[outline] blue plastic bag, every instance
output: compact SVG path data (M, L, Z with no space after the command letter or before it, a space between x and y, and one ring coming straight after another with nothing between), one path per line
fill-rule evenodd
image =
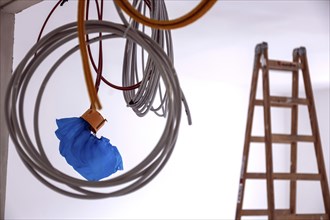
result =
M92 134L89 128L90 125L84 119L77 117L58 119L56 121L58 128L55 132L56 135L60 141L59 151L69 164L80 174L89 181L96 181L109 176L119 170L123 170L123 164L122 159L117 147L111 145L110 140L104 137L99 138Z

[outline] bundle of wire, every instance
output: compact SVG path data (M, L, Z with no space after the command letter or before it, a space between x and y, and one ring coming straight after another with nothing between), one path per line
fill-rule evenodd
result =
M155 67L152 59L149 55L145 63L144 50L141 51L141 57L142 77L139 74L139 70L137 62L138 52L137 44L128 39L126 42L123 65L123 71L122 78L123 86L127 87L139 83L140 85L138 90L127 90L123 91L125 100L128 106L131 107L136 114L141 117L145 116L149 111L153 111L156 115L165 117L167 113L167 91L162 91L163 83L161 80L159 69ZM146 8L148 8L150 12L150 17L153 19L164 20L168 20L168 16L164 0L154 1L142 1L134 0L133 4L139 12L146 14ZM164 30L151 28L151 38L162 47L172 62L173 62L173 50L172 39L170 30ZM134 29L138 29L141 25L135 21L128 22L122 14L120 8L116 7L119 14L124 24ZM191 118L189 109L183 94L182 92L183 100L188 117L189 124L191 124ZM159 103L157 107L153 105L156 97L158 89ZM141 31L145 32L145 26L142 24ZM142 78L140 83L139 78Z
M167 105L168 111L165 128L157 144L147 157L136 166L120 176L98 182L90 182L67 175L54 167L48 159L42 144L39 129L39 114L42 97L48 82L62 62L79 49L78 45L67 51L49 70L41 84L35 102L33 127L34 136L28 133L24 118L25 100L26 90L36 69L45 59L56 50L67 43L77 38L77 23L71 23L60 27L52 31L35 44L22 60L15 70L9 84L6 95L5 106L5 113L10 135L22 160L29 170L42 182L49 187L58 192L66 195L78 198L92 199L124 195L134 191L142 187L153 179L161 170L168 160L174 148L177 139L181 116L181 101L183 98L178 79L172 61L158 44L144 33L126 26L104 21L86 21L86 34L103 33L102 40L117 38L125 38L141 46L149 55L149 59L158 71L166 89L167 97ZM99 37L89 40L89 44L97 42L101 39ZM95 188L104 188L105 192L95 191ZM34 101L29 98L29 104ZM34 141L30 138L34 137Z
M141 51L141 57L142 77L139 74L139 70L137 62L138 52L137 44L128 39L126 42L123 65L123 71L122 78L123 86L127 86L135 84L142 78L141 82L138 90L133 90L123 91L125 101L129 107L131 107L136 114L141 117L146 115L150 109L151 110L160 116L166 116L167 108L166 109L167 97L166 91L162 91L161 80L159 70L155 66L151 58L149 56L145 63L144 50ZM149 2L149 5L142 0L139 5L136 6L137 10L145 15L147 6L148 6L150 13L150 17L157 19L168 19L165 3L163 0ZM173 51L172 40L170 31L166 31L157 29L151 29L151 38L163 48L171 61L173 62ZM139 29L140 24L133 20L132 23L128 23L126 19L122 16L121 16L123 23L128 26L135 29ZM153 105L158 89L158 92L160 103L156 108ZM141 31L145 32L145 27L143 24ZM132 5L136 5L139 1L135 0ZM121 14L118 7L117 8L118 14Z

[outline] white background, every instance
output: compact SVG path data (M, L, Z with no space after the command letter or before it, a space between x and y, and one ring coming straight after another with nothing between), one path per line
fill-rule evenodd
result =
M140 190L126 196L99 200L79 200L67 197L52 191L35 179L24 166L17 154L13 145L9 145L9 155L6 210L6 219L234 219L235 212L251 78L255 45L264 41L268 42L270 59L291 60L293 48L305 46L307 51L328 175L329 169L329 1L218 1L214 7L202 18L188 27L172 31L174 44L175 67L190 107L193 119L193 125L189 127L184 114L182 118L179 137L173 155L161 173L149 184ZM75 54L58 69L46 89L40 113L41 136L46 152L54 166L73 176L80 178L58 153L58 141L54 135L56 118L79 116L90 106L83 78L79 54ZM118 147L123 157L126 171L136 165L148 154L159 138L164 126L166 119L158 118L152 113L143 118L139 118L125 106L121 92L109 88L103 85L100 92L101 101L104 107L102 112L109 121L99 134L110 138L112 144ZM46 0L18 14L16 18L14 64L16 66L36 40L43 21L57 1ZM120 84L123 40L110 40L106 45L106 53L105 76L115 83ZM319 188L313 183L302 183L298 188L298 212L324 212ZM46 32L76 19L76 1L70 0L64 6L59 8L51 18ZM261 182L248 186L245 208L266 208L265 184ZM271 78L271 90L273 94L289 95L291 80L289 75L275 73ZM289 131L290 111L272 110L273 130L281 134ZM299 153L299 171L315 172L315 158L311 147L306 146ZM166 1L170 17L178 17L193 8L199 1L173 1ZM276 208L288 208L288 183L275 183ZM36 87L56 57L56 55L39 68L26 97L35 97ZM275 169L285 170L289 163L288 148L281 146L273 152L276 159ZM263 149L257 146L255 153L251 153L250 169L264 171ZM105 19L119 23L112 1L106 0ZM299 131L304 134L310 132L306 110L301 109ZM33 98L26 102L27 127L32 130ZM262 120L256 115L253 132L257 133L261 131ZM256 114L262 115L261 111L256 110Z

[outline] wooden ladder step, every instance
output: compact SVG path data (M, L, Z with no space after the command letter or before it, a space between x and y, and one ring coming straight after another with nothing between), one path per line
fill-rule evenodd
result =
M314 214L291 214L289 209L275 209L274 212L274 219L277 220L303 220L329 220L329 218L328 214L318 214L320 213ZM267 209L242 209L241 211L241 215L244 216L266 216L269 214L269 210Z
M300 63L294 62L285 61L277 60L268 60L268 69L272 70L287 71L299 71L299 69L302 69L302 65Z
M268 215L269 211L266 209L242 209L241 211L241 215L244 216L264 216Z
M300 98L283 97L279 96L270 96L270 105L276 107L290 107L298 105L309 105L309 103L308 99ZM258 106L263 106L264 102L264 101L260 99L256 99L258 100L255 100L254 104Z
M242 209L241 211L241 215L244 216L261 216L268 215L269 211L266 209ZM274 211L275 215L285 215L290 214L290 210L288 209L275 209Z
M285 143L304 142L313 142L315 141L315 137L311 135L298 135L276 134L272 134L271 141L272 139L272 143ZM265 142L265 137L263 136L251 136L250 141L253 142Z
M268 47L266 42L257 45L255 51L255 58L253 70L249 103L248 114L246 125L243 155L241 168L235 219L240 220L247 218L254 219L258 217L263 219L290 220L330 220L330 194L325 163L323 156L319 130L318 126L311 82L307 59L306 48L302 47L294 49L292 55L292 61L287 61L268 58ZM323 202L324 210L319 213L305 213L297 212L298 208L298 194L304 193L297 189L300 182L307 182L312 183L317 182L323 192L321 194ZM317 172L302 171L298 169L299 162L298 158L302 156L299 151L301 143L307 143L314 148L317 166ZM272 72L275 74L290 74L291 94L285 95L272 95L270 86L271 82ZM288 120L289 132L276 132L272 131L272 120L277 120L272 114L273 107L287 108L291 114ZM273 150L279 144L285 144L289 151L289 155L288 162L291 168L285 172L274 169L274 163L278 158L274 157ZM250 171L249 164L250 149L253 144L261 146L265 152L263 158L265 161L263 171ZM288 192L281 192L288 195L289 204L282 210L277 209L278 205L276 199L276 184L278 181L289 183L289 188ZM303 133L299 132L300 110L301 107L308 107L309 124L311 132L307 133ZM253 199L246 204L245 197L247 189L252 190L255 196L266 194L267 203L262 207L255 207ZM263 132L258 134L254 133L254 111L256 107L261 108L263 115ZM262 182L267 190L253 189L245 186L257 181ZM300 77L302 77L305 93L305 97L299 96L300 92ZM262 89L262 96L257 98L259 87ZM310 204L314 201L306 201ZM251 209L247 209L248 205Z
M285 215L275 215L275 220L329 220L329 218L328 214L289 214Z
M321 174L302 173L295 173L297 174L289 173L273 173L272 176L273 179L280 180L294 180L292 181L301 180L320 181L321 181L322 177ZM248 179L266 179L266 173L258 173L248 172L250 173L246 173L245 178Z

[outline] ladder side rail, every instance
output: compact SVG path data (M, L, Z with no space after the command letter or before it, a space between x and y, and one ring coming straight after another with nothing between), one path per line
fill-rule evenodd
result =
M289 205L291 214L296 214L297 209L296 205L297 191L297 181L295 180L291 180L290 183L290 203ZM293 136L297 136L298 134L298 105L293 105L291 108L291 135ZM297 172L297 142L292 142L291 145L291 151L290 155L291 159L290 174L296 174ZM299 93L299 72L300 71L296 70L292 72L292 99L298 99ZM296 53L294 51L293 53L293 62L298 63L299 59Z
M275 208L274 195L273 169L272 148L272 137L271 120L270 97L269 79L268 58L268 52L266 48L263 52L261 59L265 59L261 62L263 63L262 68L262 76L263 97L264 103L263 107L264 111L264 119L265 141L265 145L266 167L266 174L267 194L268 215L268 219L274 219L275 217L274 212Z
M323 155L320 136L318 124L313 93L308 65L306 49L303 47L296 49L295 51L299 56L300 59L303 64L303 68L302 70L304 83L306 94L307 100L308 98L310 103L308 106L309 115L312 129L312 134L315 138L314 147L317 159L318 170L322 177L321 182L322 193L324 202L325 210L326 214L330 214L330 198L329 187L327 177Z
M242 215L243 204L245 187L247 168L248 162L248 158L250 146L250 141L252 129L253 121L254 109L254 105L256 98L257 87L258 77L260 69L260 57L261 55L260 50L261 52L260 47L263 47L260 44L256 46L256 50L254 60L254 64L252 77L251 84L251 88L249 100L249 104L247 117L247 121L245 135L244 147L243 152L241 169L239 185L239 189L237 201L236 214L235 218L236 220L240 220Z

